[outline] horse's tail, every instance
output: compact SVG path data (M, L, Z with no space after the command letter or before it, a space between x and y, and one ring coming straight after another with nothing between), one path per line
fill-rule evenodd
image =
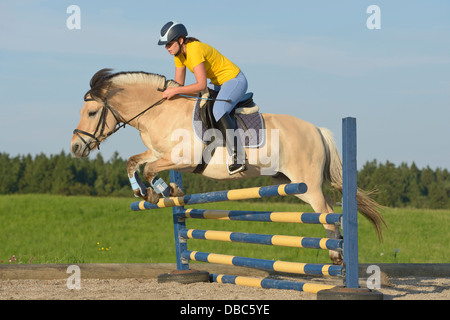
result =
M342 160L336 147L332 132L325 128L319 128L319 131L322 137L326 152L326 159L324 171L324 180L330 182L332 188L338 190L342 195L343 188L342 175ZM370 221L376 229L379 239L382 240L382 225L388 226L378 209L383 207L370 197L374 192L367 192L359 188L357 190L357 199L358 211Z

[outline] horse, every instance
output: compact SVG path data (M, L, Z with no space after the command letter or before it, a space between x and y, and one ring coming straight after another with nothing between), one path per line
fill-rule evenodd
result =
M169 100L163 99L161 91L168 87L179 86L174 80L168 80L162 75L144 72L122 72L114 73L112 69L103 69L94 74L90 82L90 88L84 97L85 102L80 112L81 118L72 138L70 149L73 156L77 158L86 157L108 137L125 125L129 125L137 129L144 144L148 149L141 153L130 157L127 162L127 173L131 181L141 165L145 164L142 175L150 184L160 171L173 170L180 172L194 172L208 146L195 137L192 121L195 99L188 96L177 96ZM316 213L334 213L331 198L324 195L322 188L324 183L330 184L331 188L342 193L342 161L330 130L318 127L301 119L289 115L261 113L264 122L266 138L264 144L258 148L257 154L249 148L244 148L249 162L245 171L232 175L227 171L227 149L222 145L217 146L206 167L200 174L206 177L218 180L251 178L263 174L272 176L274 184L304 182L307 186L307 192L296 196L311 206ZM357 193L358 211L372 223L380 240L382 239L382 226L386 224L380 212L381 206L372 198L371 194L358 188ZM156 203L161 196L151 188L143 192L141 188L132 185L135 196L140 197L149 202ZM328 238L337 238L342 237L336 225L324 224ZM333 264L343 264L341 252L330 250L329 255ZM170 183L170 196L184 195L174 183ZM269 153L272 160L276 158L276 166L266 160ZM174 137L175 132L183 132Z

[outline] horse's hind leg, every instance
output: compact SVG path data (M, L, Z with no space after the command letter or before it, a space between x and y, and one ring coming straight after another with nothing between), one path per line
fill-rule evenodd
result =
M326 200L321 189L322 188L315 188L311 184L311 188L308 184L308 190L306 194L297 195L297 197L306 202L310 204L313 209L316 213L334 213L331 203L331 199ZM326 231L328 238L340 238L340 233L339 228L333 224L323 224ZM343 263L343 258L341 253L337 251L333 250L329 250L329 254L331 261L332 259L333 264L340 265Z
M343 237L338 226L330 224L324 224L324 228L326 229L328 239L329 238L340 239L344 238ZM334 264L338 264L339 265L343 264L343 257L342 252L339 252L331 250L330 253L330 257ZM325 198L328 210L328 213L334 213L331 196L325 195Z

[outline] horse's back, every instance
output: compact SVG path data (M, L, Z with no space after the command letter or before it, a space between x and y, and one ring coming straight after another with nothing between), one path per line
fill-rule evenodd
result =
M302 179L311 178L315 180L322 175L326 160L326 149L320 131L318 127L304 120L290 115L266 113L262 114L265 121L269 144L272 130L278 130L280 159L280 171L288 175L292 179L296 180L302 177Z
M300 138L309 140L313 138L320 139L319 128L312 124L302 119L295 117L291 115L281 114L277 114L263 113L262 115L264 120L266 129L269 131L273 129L278 129L279 131L280 138L286 139L286 143L287 142Z

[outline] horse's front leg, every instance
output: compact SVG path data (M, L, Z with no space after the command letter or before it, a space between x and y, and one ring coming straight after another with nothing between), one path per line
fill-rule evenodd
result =
M158 172L173 169L175 169L175 165L170 161L162 158L157 161L150 163L148 163L145 165L143 174L144 178L152 184L152 185L159 180L157 176ZM168 194L175 197L184 196L184 192L175 183L171 182L169 186ZM163 188L162 188L160 193L164 193ZM166 186L165 182L162 183Z
M127 162L127 171L130 182L134 193L136 197L140 197L147 201L152 203L156 203L159 199L159 195L151 188L147 188L141 181L137 173L140 165L147 162L155 161L156 159L151 151L147 149L147 151L137 155L130 157Z

